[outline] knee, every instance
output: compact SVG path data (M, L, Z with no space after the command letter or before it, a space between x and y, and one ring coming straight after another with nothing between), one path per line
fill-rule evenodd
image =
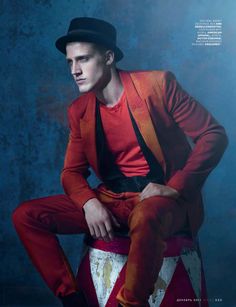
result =
M158 215L154 210L151 210L151 208L147 206L143 203L140 203L131 213L129 219L130 228L137 227L140 229L144 227L153 226L158 227L159 222Z
M26 221L30 213L31 209L32 206L31 201L27 201L22 203L12 212L12 220L15 227L16 228L17 228Z
M151 197L140 202L131 213L129 219L130 226L136 226L140 228L146 228L148 227L157 230L163 226L161 225L171 220L171 208L176 206L175 200L169 198L159 197Z

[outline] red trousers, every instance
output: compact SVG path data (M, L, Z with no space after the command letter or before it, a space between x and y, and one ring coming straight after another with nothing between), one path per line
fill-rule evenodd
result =
M165 239L187 226L187 211L185 206L177 201L170 198L157 196L151 197L142 201L139 200L139 193L127 192L116 194L107 190L101 186L96 191L98 199L116 216L123 228L128 227L131 240L131 244L128 257L125 282L117 296L118 301L124 306L148 306L148 299L154 290L154 285L161 267L165 248ZM88 227L82 210L77 208L68 196L64 195L57 195L48 197L36 199L24 202L13 212L13 221L18 234L33 263L40 273L50 289L53 291L56 296L62 297L78 290L76 285L74 276L57 238L56 234L68 234L89 233Z

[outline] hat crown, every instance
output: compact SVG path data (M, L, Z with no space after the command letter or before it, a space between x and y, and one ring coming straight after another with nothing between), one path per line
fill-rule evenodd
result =
M116 30L113 25L103 20L98 19L94 18L85 17L81 17L79 18L75 18L71 21L69 26L68 33L72 32L73 31L92 31L106 35L110 37L108 38L116 42Z
M120 61L123 57L123 53L116 45L116 30L114 26L108 22L100 19L89 17L78 17L71 20L67 34L67 35L60 37L55 43L58 50L65 54L66 54L66 45L71 42L90 42L102 45L113 50L115 54L116 61Z

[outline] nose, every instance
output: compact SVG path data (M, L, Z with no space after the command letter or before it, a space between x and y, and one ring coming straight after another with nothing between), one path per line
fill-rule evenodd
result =
M73 62L71 68L71 74L74 75L78 75L82 74L82 70L80 64L77 62Z

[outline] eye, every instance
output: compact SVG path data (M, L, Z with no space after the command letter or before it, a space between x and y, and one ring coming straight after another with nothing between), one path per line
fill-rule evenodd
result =
M86 62L90 59L89 58L88 56L85 56L81 58L80 61L81 62Z
M72 65L72 61L70 60L68 60L67 63L70 68Z

